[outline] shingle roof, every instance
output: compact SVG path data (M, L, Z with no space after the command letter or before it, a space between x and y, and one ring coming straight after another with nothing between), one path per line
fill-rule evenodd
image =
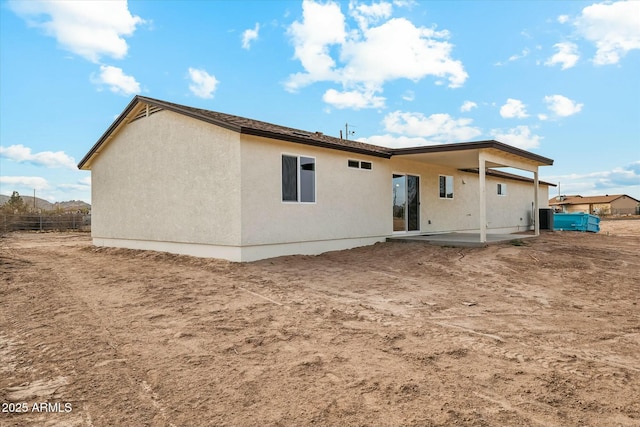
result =
M622 197L627 197L638 202L640 202L634 198L627 195L620 194L618 195L592 196L587 196L583 197L578 195L574 196L561 196L561 200L559 200L555 197L549 200L549 205L570 205L593 204L603 204L610 203Z
M81 169L98 153L101 146L110 139L120 126L124 124L127 117L140 103L161 109L165 109L238 132L244 134L345 151L385 158L389 158L394 155L431 152L454 151L460 150L493 148L528 158L543 164L553 165L553 160L495 141L486 141L439 145L423 147L415 147L404 149L395 149L329 136L319 132L312 132L273 124L261 121L219 112L191 107L138 95L134 97L125 109L78 164Z
M270 123L229 114L186 106L156 99L138 96L139 100L156 106L165 108L202 119L208 119L222 126L242 133L285 140L330 148L334 148L387 158L391 157L391 149L366 143L329 136L319 132L313 132L277 125Z

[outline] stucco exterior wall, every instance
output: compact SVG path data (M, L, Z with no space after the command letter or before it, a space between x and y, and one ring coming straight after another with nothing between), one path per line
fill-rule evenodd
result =
M311 254L372 244L393 234L392 199L392 174L420 176L420 233L479 230L479 175L452 168L396 157L388 159L241 134L179 114L164 110L122 126L91 164L93 213L92 235L97 245L147 249L247 261L289 254ZM531 228L531 204L534 196L532 184L486 176L488 232L522 231ZM315 158L315 203L282 202L282 154ZM454 176L454 199L443 199L439 196L439 175ZM368 161L373 165L371 170L348 167L348 160ZM548 206L548 186L540 185L539 207ZM507 183L507 196L498 196L495 185L499 182Z
M475 231L479 229L479 175L458 170L459 169L393 158L388 163L388 180L393 173L415 175L420 176L420 216L421 232ZM487 210L487 226L489 231L514 232L531 229L531 222L532 203L534 199L534 189L531 183L486 176ZM439 175L453 176L454 185L454 199L439 198ZM538 197L539 208L548 207L548 185L540 185ZM497 183L507 184L507 195L502 196L497 195Z
M103 149L92 165L92 237L98 242L104 239L118 239L224 245L239 245L241 228L240 187L240 134L165 110L125 125Z
M241 147L242 181L242 246L285 244L300 242L378 237L382 238L393 234L392 204L392 175L397 173L420 176L420 233L479 230L479 176L456 169L398 158L384 159L243 135ZM489 231L522 231L532 229L533 184L487 176L487 222ZM316 203L282 203L281 186L281 158L283 154L312 157L316 158ZM439 175L454 176L454 199L440 199L439 194ZM347 166L348 159L371 161L373 170L352 169ZM539 207L548 207L548 186L541 185L539 191ZM507 185L507 195L501 197L496 193L499 182Z
M338 239L383 238L391 233L392 222L390 197L391 179L384 159L306 145L272 140L243 134L241 147L242 181L241 207L242 211L242 246L289 243ZM281 158L283 154L315 158L316 203L300 203L282 202L282 187ZM372 170L348 168L348 159L372 162Z
M634 214L636 211L638 205L637 201L625 195L611 202L611 208L609 214Z
M586 213L590 213L589 208L590 210L590 205L588 204L577 204L575 205L564 205L564 209L563 212L570 213L580 213L578 212Z

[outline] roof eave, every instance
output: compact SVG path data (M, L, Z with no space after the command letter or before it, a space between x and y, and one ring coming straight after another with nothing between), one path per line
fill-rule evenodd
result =
M138 102L139 95L134 97L123 111L103 134L77 165L79 169L83 170L85 166L102 145L119 126L130 112L134 109Z
M336 144L326 141L319 141L309 137L282 134L248 127L241 127L241 133L243 134L250 135L272 139L297 143L324 148L350 152L384 158L390 158L391 154L372 150L361 148Z
M546 166L553 165L554 160L543 156L532 153L495 140L487 140L485 141L480 141L457 143L435 145L394 149L391 150L391 155L403 155L441 152L448 151L456 151L478 149L490 149L492 148L532 160Z
M499 178L530 183L534 183L534 179L514 174L506 173L498 170L488 169L487 175L495 178ZM542 180L538 180L539 185L544 185L553 187L557 187L557 184L547 182ZM462 172L470 173L475 174L479 174L478 169L458 169Z
M239 126L213 119L201 114L177 107L174 105L165 103L159 100L138 95L136 95L127 106L124 110L112 124L98 140L91 149L78 164L78 169L83 169L100 148L110 137L122 123L135 107L139 103L143 103L158 107L184 115L225 128L238 132L242 131Z

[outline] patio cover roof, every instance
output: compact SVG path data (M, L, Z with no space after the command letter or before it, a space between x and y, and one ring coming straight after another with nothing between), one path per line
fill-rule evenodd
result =
M411 160L448 166L460 169L470 169L479 168L481 153L485 159L485 166L489 168L500 167L513 167L530 171L534 171L539 166L553 165L553 160L512 146L493 140L447 144L397 149L391 151L392 157L410 157Z

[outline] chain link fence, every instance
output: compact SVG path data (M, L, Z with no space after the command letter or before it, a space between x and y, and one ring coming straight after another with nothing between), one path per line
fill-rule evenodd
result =
M12 231L66 231L70 230L83 231L90 231L91 227L91 215L79 213L49 214L45 213L27 214L3 214L0 214L0 235Z

